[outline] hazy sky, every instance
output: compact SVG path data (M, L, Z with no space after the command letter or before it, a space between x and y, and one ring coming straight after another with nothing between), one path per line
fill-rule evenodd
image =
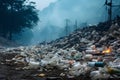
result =
M29 0L32 1L36 2L36 5L37 9L42 10L47 7L48 7L50 3L57 1L58 0Z

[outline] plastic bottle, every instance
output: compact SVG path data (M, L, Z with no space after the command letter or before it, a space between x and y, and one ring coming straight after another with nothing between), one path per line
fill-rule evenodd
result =
M103 62L88 62L88 66L93 67L104 67L105 65L105 63Z

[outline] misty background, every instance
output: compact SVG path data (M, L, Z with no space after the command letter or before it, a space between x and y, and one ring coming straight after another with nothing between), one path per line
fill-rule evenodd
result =
M66 19L69 20L68 25L69 29L69 33L76 29L75 26L75 22L77 21L78 28L92 24L92 25L97 24L100 22L103 22L107 20L108 19L106 6L103 4L105 4L105 0L55 0L53 1L48 3L44 8L40 8L37 6L41 5L37 3L36 5L39 11L38 13L39 15L40 21L39 21L37 26L36 26L32 29L25 29L24 32L13 36L17 37L15 40L24 44L36 44L43 41L50 42L48 41L54 40L58 38L66 35L65 33ZM119 4L118 0L113 0L113 4ZM117 8L113 10L115 10L115 11L119 11L118 10Z

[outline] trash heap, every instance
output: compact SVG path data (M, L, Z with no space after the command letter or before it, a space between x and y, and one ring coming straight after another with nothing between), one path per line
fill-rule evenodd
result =
M90 26L82 29L78 29L78 30L63 38L61 38L51 42L51 43L44 45L39 45L26 47L8 48L0 52L1 53L14 53L17 55L11 59L6 59L6 64L16 65L17 67L14 69L18 70L22 70L37 69L41 71L48 71L52 73L52 70L56 69L59 70L63 70L63 72L58 75L61 77L73 78L82 76L84 80L85 77L87 77L92 80L105 79L115 78L116 80L120 78L120 28L119 23L115 23L111 25L107 31L101 30L97 30L99 26ZM46 74L38 74L37 76L41 77L45 77Z

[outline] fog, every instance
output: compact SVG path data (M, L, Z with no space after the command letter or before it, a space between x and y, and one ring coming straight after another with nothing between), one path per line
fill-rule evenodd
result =
M59 0L55 2L50 4L50 5L38 13L39 15L40 21L39 21L37 26L33 28L31 32L32 32L33 37L30 39L32 40L27 43L32 44L36 44L43 41L49 42L48 41L54 40L62 36L65 36L65 29L66 23L66 19L69 20L68 25L69 29L69 33L73 31L75 28L75 21L77 21L78 28L83 26L80 24L86 23L86 25L92 24L96 24L100 22L106 21L108 16L107 15L107 11L105 5L104 6L105 0Z

